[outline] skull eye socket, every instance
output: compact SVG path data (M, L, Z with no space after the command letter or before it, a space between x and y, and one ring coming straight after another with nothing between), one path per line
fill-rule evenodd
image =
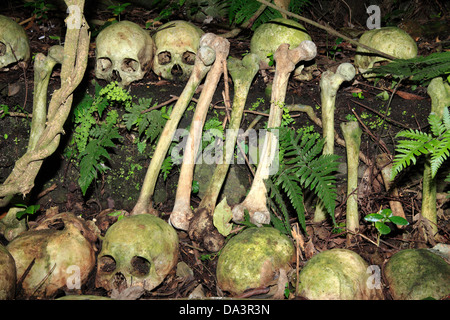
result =
M7 48L5 44L1 42L0 43L0 56L4 56L6 54L6 50Z
M148 274L150 270L151 264L148 260L142 257L136 256L135 256L131 259L132 273L135 276L142 277L147 275Z
M138 69L139 71L139 62L133 59L127 58L125 59L124 59L121 66L121 70L124 72L132 73L137 71Z
M64 230L65 226L65 224L63 220L61 219L57 219L53 221L48 225L49 230L50 229L59 230Z
M96 67L99 72L103 72L103 73L107 71L112 67L112 63L110 59L106 58L99 58L98 60L97 58L97 63Z
M161 65L165 65L171 62L171 53L167 51L162 51L164 52L159 53L157 59L158 57L158 63Z
M100 259L98 261L99 270L103 272L109 273L113 272L116 268L116 262L114 258L108 255L107 255L100 257Z
M182 61L186 64L190 65L194 65L195 59L196 54L192 52L188 51L187 51L183 53L182 57Z

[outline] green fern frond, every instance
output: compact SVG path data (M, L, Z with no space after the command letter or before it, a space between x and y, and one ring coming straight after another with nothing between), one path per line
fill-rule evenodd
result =
M411 77L411 80L424 84L436 77L443 76L450 73L450 52L437 52L425 57L421 56L410 59L397 59L384 66L380 66L367 71L369 73L375 73L379 75L383 75L390 74L398 78L407 78Z
M290 201L297 214L301 226L304 230L306 229L305 214L303 199L303 193L299 183L299 179L295 176L286 174L282 174L276 179L281 181L281 188L284 190Z
M450 151L450 116L448 108L445 107L442 120L434 114L430 114L428 120L431 129L431 133L427 133L412 129L399 132L396 136L396 138L406 138L397 141L396 150L396 154L394 158L392 170L392 179L406 167L417 162L417 157L424 155L430 155L430 163L433 178L445 160L449 157Z
M273 208L278 208L283 215L283 220L279 219L276 215L272 214L271 220L275 227L279 230L286 234L291 235L290 227L289 222L289 212L285 202L282 195L279 190L277 186L274 185L270 178L265 181L266 188L268 191L268 199L269 205Z
M253 17L262 4L255 0L231 0L228 13L230 26L232 24L239 25L246 22ZM255 30L259 26L271 20L282 17L280 12L270 7L266 7L266 8L260 15L252 24L252 30ZM297 14L301 14L305 6L309 5L311 3L307 0L291 0L289 7L289 11Z
M277 188L279 193L281 190L286 195L297 214L301 226L305 231L305 213L303 201L303 190L308 189L315 193L324 204L331 217L334 218L334 212L337 195L335 184L335 178L333 174L337 169L339 164L336 160L340 157L336 155L323 155L322 152L324 141L313 135L300 135L291 129L284 127L279 129L280 154L283 155L280 159L281 163L279 172L271 178L273 183L269 195L271 197L277 195L273 190ZM277 197L276 202L278 206L282 206L282 213L287 206L279 201L283 201L283 197Z
M436 147L434 151L431 156L431 160L430 162L432 174L432 178L434 177L444 161L448 158L450 151L450 131L446 131L439 143Z

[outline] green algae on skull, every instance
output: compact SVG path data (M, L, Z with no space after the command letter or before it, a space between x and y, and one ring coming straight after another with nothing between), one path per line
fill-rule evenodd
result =
M178 258L178 237L173 227L163 220L155 216L148 214L141 214L127 217L126 217L117 222L110 227L105 235L101 251L99 255L96 280L96 286L111 290L115 288L115 281L119 275L127 282L122 283L127 287L137 285L141 286L146 290L151 290L160 284L172 268L176 265Z
M295 250L292 242L287 236L282 234L276 229L269 227L263 227L259 228L250 228L245 230L231 239L225 246L222 251L217 264L216 274L218 283L221 289L235 294L239 294L250 288L255 288L267 285L282 268L288 271L290 262L292 262L295 256Z
M310 259L302 270L299 275L299 294L311 300L369 300L382 298L381 288L377 289L369 278L371 274L368 270L369 265L355 252L345 249L331 249L317 254Z
M407 249L398 252L391 257L384 269L384 274L389 286L393 299L400 300L420 300L428 298L440 299L450 294L450 265L442 258L426 249Z
M360 38L359 42L363 44L395 57L401 59L408 59L416 57L418 52L417 45L413 38L407 33L401 29L396 27L386 27L378 29L373 29L365 32ZM364 73L369 69L373 68L375 64L384 61L391 61L384 57L378 56L359 46L358 45L356 52L354 63L360 72Z
M299 23L295 21L283 18L278 18L261 25L255 31L250 44L250 51L258 56L264 62L269 63L269 59L268 56L275 53L275 52L282 43L288 43L290 46L290 50L296 48L302 41L311 40L311 38L304 27Z
M21 60L28 62L30 57L30 53L29 40L23 27L10 18L2 15L0 15L0 68L6 67L11 64L15 63Z

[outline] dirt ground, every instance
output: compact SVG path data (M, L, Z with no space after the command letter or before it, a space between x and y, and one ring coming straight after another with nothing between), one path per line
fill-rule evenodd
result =
M139 194L139 188L151 159L138 152L127 129L120 130L124 138L111 153L110 168L83 197L77 182L79 172L77 166L63 152L70 140L72 127L67 123L66 132L56 153L46 160L37 178L33 191L24 199L17 199L26 204L41 204L39 214L31 219L40 220L48 208L57 207L60 212L71 211L88 220L100 220L100 213L107 209L132 210ZM364 123L361 150L371 162L382 152L394 153L394 138L397 132L406 128L426 129L431 103L425 87L402 83L393 90L391 79L385 78L374 84L358 74L353 82L342 84L336 98L336 131L340 133L339 125L349 115L355 115ZM336 231L328 221L319 225L312 222L313 210L310 203L306 203L306 221L308 233L303 236L312 253L334 248L348 248L358 253L370 264L381 264L399 249L427 247L433 244L423 239L413 218L420 212L422 167L418 165L405 171L399 180L399 199L410 225L383 237L379 247L375 245L376 231L368 222L360 220L360 237L350 245L346 242L345 232ZM33 63L25 69L18 68L0 72L0 104L14 108L14 114L0 118L0 183L6 179L18 158L25 152L30 128L33 98ZM207 252L192 243L186 233L178 232L180 240L180 261L186 262L194 272L194 277L180 278L173 271L159 287L144 296L148 298L185 298L201 283L207 297L228 296L216 286L215 269L217 255L202 259ZM344 62L354 62L355 47L344 41L335 48L336 38L317 28L306 26L318 49L313 76L309 81L289 81L286 103L311 105L319 118L321 104L319 83L322 73ZM431 18L418 15L407 21L390 20L407 29L417 41L420 56L450 48L449 26L450 21L448 16ZM46 53L49 47L64 40L64 12L48 11L48 18L41 21L32 20L24 24L31 46L32 55L41 52ZM153 72L149 72L144 79L129 85L129 92L135 99L146 97L162 103L183 92L184 84L161 80ZM266 82L274 77L272 72L263 75L260 71L255 78L249 93L245 115L242 125L244 130L259 112L268 111L270 98L265 95ZM382 207L388 207L391 197L375 176L359 193L360 217L377 211ZM338 4L335 11L322 15L318 3L305 8L305 16L338 29L345 27L348 20L348 9L339 1L329 1ZM173 206L179 171L174 169L166 181L159 179L157 188L163 195L155 205L166 220ZM337 174L338 200L336 207L336 220L338 224L345 221L346 178L345 167L345 148L336 144L336 153L342 156L343 169ZM88 66L84 80L76 91L74 103L88 91L93 92L95 57L95 38L92 37ZM158 12L130 5L120 18L143 25L158 16ZM450 209L444 198L436 203L439 210L438 227L444 243L450 243ZM24 6L20 1L7 1L8 5L2 7L1 14L23 21L32 17L32 9ZM230 38L230 55L239 58L248 51L252 31L244 30L236 38ZM222 77L214 97L209 116L218 115L222 121L224 81ZM294 127L299 128L313 125L316 132L321 133L322 129L316 125L303 113L293 112ZM205 31L221 34L229 31L225 20L199 26ZM110 10L95 9L86 14L103 22L114 17ZM106 295L105 291L94 287L94 273L83 289L84 294ZM50 80L49 95L60 86L59 67L56 67ZM179 126L187 126L194 112L187 111ZM385 91L394 95L391 101L385 101L376 96ZM245 172L245 179L250 183L252 176L246 165L241 165L241 172ZM117 218L110 217L102 229L103 234ZM250 106L261 98L265 100L254 111L250 110ZM194 194L190 202L194 208L199 204L200 198ZM364 30L365 26L354 17L355 29ZM448 185L440 184L438 192L446 193ZM439 23L447 27L432 29L431 24ZM170 19L186 19L180 12ZM267 118L262 118L256 128L262 128ZM369 166L361 161L361 173ZM431 26L425 29L417 27L417 23ZM301 268L306 261L301 261L293 268ZM92 25L91 29L94 33L100 26ZM385 290L385 299L390 299L389 291ZM102 87L106 82L97 80ZM230 97L234 87L230 84ZM293 215L291 223L297 222ZM100 240L97 245L100 250Z

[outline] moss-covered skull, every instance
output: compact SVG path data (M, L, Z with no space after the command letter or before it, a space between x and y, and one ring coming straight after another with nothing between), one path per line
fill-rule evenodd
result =
M261 25L255 31L250 44L250 51L258 56L264 62L269 63L270 60L268 56L274 54L275 52L281 44L286 43L290 44L290 49L296 48L302 41L311 40L311 38L304 27L298 22L291 20L282 18L278 18Z
M60 289L79 289L87 280L90 273L95 268L95 253L91 243L93 239L91 236L92 232L87 223L70 213L61 213L50 218L41 223L38 228L23 233L8 244L7 248L15 260L18 278L21 278L34 259L34 264L22 283L23 294L28 297L47 298L51 297ZM86 238L89 234L90 240Z
M149 34L137 24L129 21L123 21L110 25L99 33L96 39L96 67L95 74L97 78L109 81L116 81L122 86L126 86L135 81L142 79L151 68L154 54L154 46L153 41Z
M149 214L142 214L123 218L111 226L106 233L98 259L96 282L96 287L102 287L108 290L116 289L120 290L127 287L136 286L141 286L146 290L152 290L162 282L170 271L176 265L178 258L178 236L174 229L162 219Z
M365 300L382 299L381 287L377 288L377 284L370 278L371 274L368 264L355 252L345 249L331 249L317 254L310 259L302 270L299 276L299 294L311 300Z
M430 297L438 300L447 297L450 293L450 266L443 258L427 249L407 249L398 252L391 257L384 269L384 274L389 286L390 292L394 300L422 300Z
M250 288L255 288L268 285L278 274L283 267L286 271L290 268L289 264L295 259L295 249L291 240L286 236L281 234L279 230L269 227L263 227L259 228L250 228L245 230L231 239L222 250L217 264L216 273L218 284L221 289L235 294L239 294Z
M360 38L359 42L363 44L400 59L408 59L416 57L418 49L416 43L408 33L396 27L385 27L378 29L373 29L365 32ZM361 73L365 72L369 69L373 68L378 63L389 60L384 57L378 56L372 53L367 54L369 51L359 46L357 48L357 53L355 56L354 63Z
M24 29L18 24L14 21L8 17L0 15L0 68L6 67L11 64L18 62L22 60L27 63L30 57L30 52L29 41Z
M204 33L201 29L190 23L185 21L173 21L165 24L158 28L153 37L156 48L155 58L153 64L153 70L156 75L168 80L177 80L184 81L189 78L193 69L196 54L199 47L201 37Z

